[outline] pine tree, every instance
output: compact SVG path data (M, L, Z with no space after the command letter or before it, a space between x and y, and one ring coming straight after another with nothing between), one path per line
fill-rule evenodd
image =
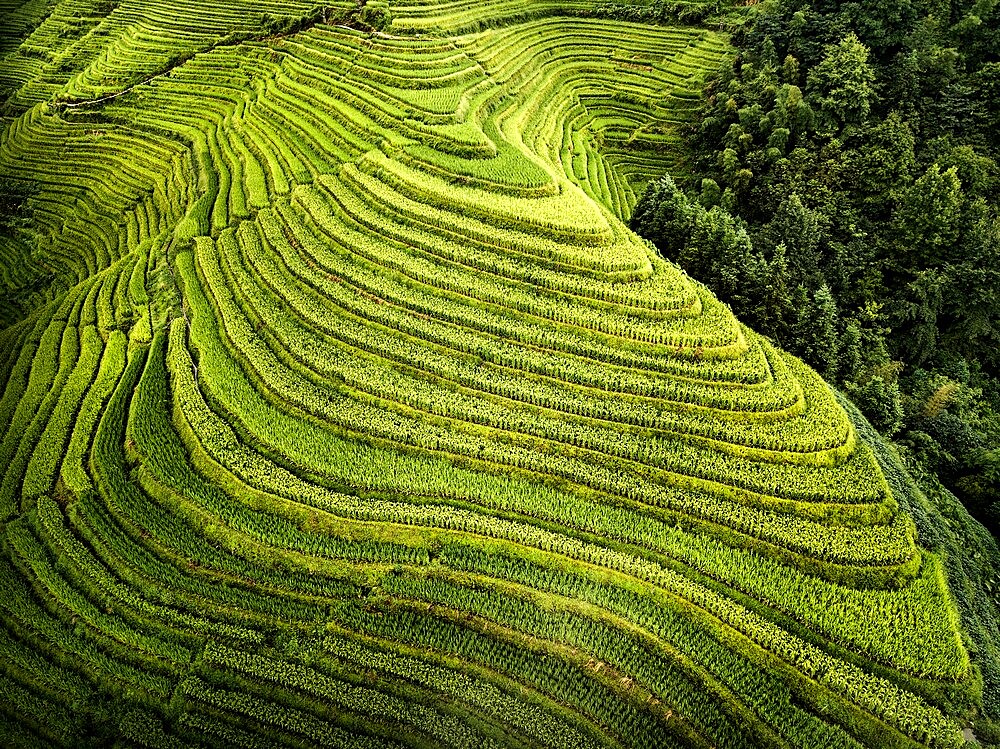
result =
M823 60L809 72L807 80L808 91L819 105L828 128L834 130L845 124L860 123L868 116L874 96L875 73L869 63L869 50L853 32L848 34L837 44L828 46L825 50Z
M676 185L668 174L656 182L651 184L637 204L629 223L630 229L653 242L667 258L676 259L679 252L688 242L691 234L693 210L687 198Z
M812 363L824 378L831 382L835 380L839 362L839 356L840 343L838 333L838 314L836 302L828 286L823 284L814 292L814 305L816 317L814 323L814 335L812 343Z

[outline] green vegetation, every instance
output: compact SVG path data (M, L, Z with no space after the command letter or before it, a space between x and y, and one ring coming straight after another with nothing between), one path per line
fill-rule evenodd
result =
M997 358L1000 226L996 80L1000 40L994 3L955 3L950 6L903 0L889 5L774 2L764 7L735 37L735 60L705 87L708 99L689 139L695 167L675 181L667 176L648 190L634 212L630 225L689 273L706 284L754 329L809 362L828 382L838 385L895 447L937 505L952 515L958 497L979 518L995 528L1000 524L996 459L1000 445L1000 364ZM996 618L996 549L957 517L951 519L975 553L955 579L976 578L977 602L963 608L969 622ZM979 731L1000 740L1000 687L993 655L984 660L986 712L995 722ZM974 628L977 650L995 654L1000 643L996 627ZM933 546L941 533L924 527L919 536ZM952 554L967 556L960 542Z
M687 201L661 174L691 172L683 142L706 75L728 60L728 38L712 28L739 12L723 4L654 3L635 11L606 4L517 1L331 4L66 1L0 5L17 36L0 45L0 179L19 185L3 205L3 327L0 333L0 736L3 746L698 747L962 747L962 728L985 726L997 670L995 602L983 596L994 550L948 496L918 492L890 447L810 368L737 320L727 306L624 225L650 182L670 193L676 225L718 248L751 249L735 220ZM957 554L963 533L977 539L975 561Z
M1000 441L1000 361L997 357L1000 301L1000 214L996 199L1000 185L997 88L999 42L995 4L960 2L947 6L913 0L844 6L772 2L736 38L736 61L707 87L708 99L691 144L698 166L680 182L692 199L668 182L651 192L631 223L696 278L708 284L744 321L805 360L847 392L882 433L895 438L912 464L937 474L985 523L1000 524L997 458Z

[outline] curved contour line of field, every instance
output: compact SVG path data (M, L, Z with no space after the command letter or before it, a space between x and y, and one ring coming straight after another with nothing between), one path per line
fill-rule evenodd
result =
M35 252L3 239L7 289L43 277L31 315L5 308L1 464L1 700L11 743L69 745L101 729L139 745L681 746L756 747L960 746L962 737L944 695L976 687L939 558L921 548L866 445L818 375L738 323L728 309L623 226L645 181L678 164L673 146L704 71L725 54L725 38L701 28L645 26L558 14L546 3L492 3L477 12L506 22L478 31L463 4L390 5L394 26L379 34L339 25L334 7L301 30L253 42L237 35L255 14L237 4L216 6L217 28L137 0L124 0L68 42L52 30L80 4L63 3L20 45L59 51L39 68L25 52L3 59L12 90L0 145L0 172L36 183L30 202Z

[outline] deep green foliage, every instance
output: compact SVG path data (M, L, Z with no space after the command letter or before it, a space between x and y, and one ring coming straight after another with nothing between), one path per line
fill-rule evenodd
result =
M38 187L32 183L21 179L6 177L0 180L0 235L12 237L17 229L22 228L26 225L30 214L30 209L28 203L29 198L38 191Z
M690 232L649 220L666 200L674 213L692 210L674 188L668 200L659 186L639 203L632 226L731 304L741 318L815 366L830 381L842 385L878 427L908 443L985 520L1000 522L993 454L997 447L1000 352L1000 144L997 140L996 56L1000 53L995 4L939 6L906 0L887 9L884 4L836 6L780 2L767 6L737 38L737 59L707 88L708 100L693 140L701 205L724 207L750 239L751 248L732 252L732 241L719 236L721 251L689 240ZM947 377L963 394L932 420L921 415L930 394L921 389L928 375Z
M996 59L1000 51L996 3L937 5L903 0L892 5L777 2L766 7L736 39L737 57L707 88L708 99L690 144L699 167L685 192L667 178L649 189L633 213L632 227L726 300L743 320L811 363L829 382L839 384L875 427L894 440L942 507L955 501L942 481L982 519L1000 528L1000 357L1000 204L1000 143L997 139ZM943 542L937 529L920 526L921 537L948 550L954 579L970 580L963 611L975 625L988 692L999 691L993 577L981 573L978 561L996 555L996 545L977 536L976 525L961 521L975 556L962 562L962 540ZM997 738L998 704L988 697L978 724L984 738ZM719 227L713 245L699 242L694 228L705 223Z

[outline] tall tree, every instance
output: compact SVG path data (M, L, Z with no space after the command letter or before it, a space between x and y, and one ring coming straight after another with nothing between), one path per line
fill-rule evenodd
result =
M833 129L846 124L856 124L862 122L869 114L874 93L875 74L869 63L869 50L853 32L848 34L838 43L826 48L822 61L809 72L807 79L807 89L825 116L825 124Z

